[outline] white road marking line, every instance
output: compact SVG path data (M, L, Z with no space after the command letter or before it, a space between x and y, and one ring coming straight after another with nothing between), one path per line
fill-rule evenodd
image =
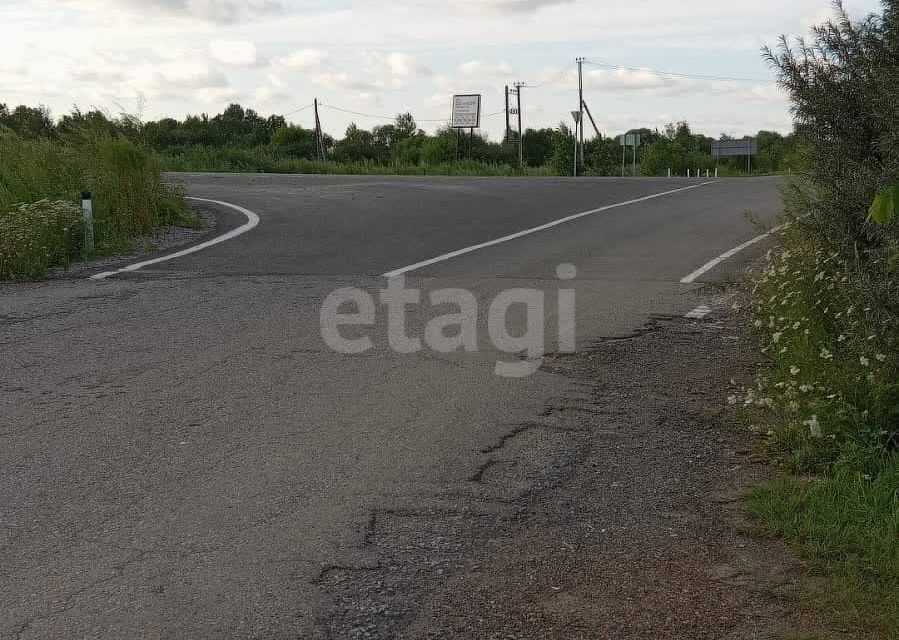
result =
M711 184L716 181L708 181L627 201L605 206L564 217L545 224L451 252L385 273L382 277L391 278L428 266L485 248L552 228L559 225L587 216L626 206L651 200Z
M259 218L257 214L243 207L222 201L199 197L185 197L189 200L211 203L236 210L247 217L246 223L226 233L207 241L180 251L152 259L132 264L119 269L100 273L90 276L90 279L99 280L123 273L136 271L147 266L185 256L236 237L253 229L259 224Z
M710 261L698 269L681 279L680 282L684 284L692 284L700 277L726 260L734 256L749 247L757 243L782 229L786 225L782 225L772 229L768 232L760 235L738 246L733 248Z
M711 313L711 309L705 305L700 305L685 315L685 318L694 319L702 319Z

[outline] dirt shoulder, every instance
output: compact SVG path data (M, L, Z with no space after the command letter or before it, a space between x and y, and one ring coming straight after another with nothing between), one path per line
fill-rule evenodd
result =
M360 554L368 560L356 566L324 569L317 583L331 603L330 612L318 621L321 638L606 638L625 639L676 638L705 639L793 637L822 630L796 607L803 569L784 546L753 536L743 518L742 495L770 473L753 455L755 444L749 431L727 418L726 399L736 386L751 381L754 367L747 319L722 298L707 321L658 317L637 336L605 341L584 353L549 360L549 370L576 381L580 392L547 405L538 420L520 425L484 453L484 464L469 480L468 490L451 497L372 514Z

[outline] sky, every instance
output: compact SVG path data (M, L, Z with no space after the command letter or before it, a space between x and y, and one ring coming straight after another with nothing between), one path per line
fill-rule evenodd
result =
M482 131L497 140L504 130L504 86L523 81L522 112L525 127L555 126L578 107L576 57L584 57L584 97L600 131L606 136L639 126L662 127L669 122L688 120L696 131L712 136L752 134L762 129L789 132L792 128L789 103L761 55L763 45L775 45L780 35L799 36L831 14L830 0L349 0L0 0L0 103L48 106L56 116L77 107L135 114L145 120L221 111L232 102L309 127L313 126L312 99L318 98L323 129L339 137L351 121L364 129L389 122L396 113L411 111L423 129L432 131L449 119L453 93L482 93ZM845 0L846 7L855 18L878 9L878 0ZM652 70L734 80L716 80L660 75Z

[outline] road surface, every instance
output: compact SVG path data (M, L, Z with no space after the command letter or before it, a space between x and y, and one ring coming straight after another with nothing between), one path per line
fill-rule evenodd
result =
M653 315L681 316L707 302L699 283L681 284L683 276L759 233L745 214L773 224L781 209L778 179L719 180L706 184L681 180L426 178L238 175L180 175L189 195L230 202L256 212L261 222L251 231L205 250L99 281L82 279L0 287L0 637L316 637L332 602L317 582L325 568L363 564L365 529L374 511L477 500L469 480L484 463L486 449L541 410L547 400L570 392L572 381L546 370L518 379L494 375L495 363L517 358L497 351L485 336L483 313L499 292L513 288L545 290L550 328L560 285L576 290L577 345L634 332ZM388 348L383 308L378 307L375 326L359 328L374 344L364 355L341 355L326 347L320 332L320 308L327 294L343 286L376 292L386 284L383 274L604 206L599 212L408 271L405 285L427 291L454 286L473 292L479 305L477 353L400 353ZM704 283L726 279L763 248L760 243L702 276ZM421 336L434 310L425 305L409 308L408 334ZM245 224L242 214L216 205L221 232ZM576 279L560 282L555 269L562 263L576 266ZM556 349L549 328L547 351Z

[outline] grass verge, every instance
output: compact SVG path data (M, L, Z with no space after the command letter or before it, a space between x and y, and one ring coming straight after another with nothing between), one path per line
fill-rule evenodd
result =
M889 309L877 305L854 261L819 247L795 224L783 238L783 247L769 254L767 267L756 281L753 296L754 325L767 363L742 401L755 430L766 433L766 450L779 469L779 478L753 491L748 502L749 514L767 533L793 542L814 573L825 578L824 588L816 591L809 604L829 611L863 637L899 639L899 385L899 321Z
M428 164L384 164L363 161L351 162L317 161L289 156L271 145L252 148L190 146L167 152L160 156L163 169L167 171L188 172L279 173L306 174L391 175L499 176L544 176L555 175L549 167L528 167L522 169L505 164L497 164L466 160L450 163Z
M146 234L163 225L198 226L199 220L186 205L179 192L162 181L160 165L155 156L124 137L83 131L62 140L28 139L0 131L0 279L33 279L45 277L51 268L66 265L76 258L86 259L129 251L135 237ZM79 202L82 191L90 191L93 195L95 247L92 253L85 252Z

